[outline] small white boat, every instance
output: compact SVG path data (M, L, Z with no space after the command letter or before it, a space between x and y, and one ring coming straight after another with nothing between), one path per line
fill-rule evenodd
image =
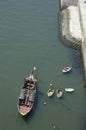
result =
M53 95L55 91L53 90L55 89L50 88L47 92L48 97L54 96Z
M68 92L73 92L75 90L72 88L65 88L65 91Z
M56 92L57 97L60 98L63 96L63 90L59 89L57 89Z
M67 73L71 71L72 67L66 66L68 67L63 68L62 71L63 73Z

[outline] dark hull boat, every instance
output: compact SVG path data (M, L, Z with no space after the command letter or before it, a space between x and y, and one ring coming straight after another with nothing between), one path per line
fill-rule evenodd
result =
M19 113L23 116L27 115L31 110L33 107L34 102L36 94L36 83L37 81L34 77L34 70L37 68L34 67L29 76L26 77L24 83L23 87L22 87L18 98L18 102L17 106Z

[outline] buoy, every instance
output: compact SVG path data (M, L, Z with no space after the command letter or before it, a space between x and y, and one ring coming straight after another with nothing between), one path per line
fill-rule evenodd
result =
M50 83L50 86L52 86L52 83Z
M44 102L44 105L46 105L46 102Z
M36 69L35 65L33 69L36 70Z
M55 128L55 125L52 127Z

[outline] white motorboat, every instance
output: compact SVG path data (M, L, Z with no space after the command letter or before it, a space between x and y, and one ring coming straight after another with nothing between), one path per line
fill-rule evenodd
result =
M71 71L72 67L68 66L62 69L63 74L64 73L67 73Z
M73 92L75 90L72 88L65 88L65 91L68 92Z

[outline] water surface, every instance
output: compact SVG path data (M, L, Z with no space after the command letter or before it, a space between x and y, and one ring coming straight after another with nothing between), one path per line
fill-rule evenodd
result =
M56 0L42 0L44 1L36 0L24 0L26 1L20 0L1 0L0 3L0 62L0 129L3 130L33 130L37 129L38 130L53 130L54 125L56 130L85 130L86 128L85 119L86 121L86 88L84 88L84 84L82 67L80 61L80 56L77 50L69 48L63 44L60 38L58 13L59 13L59 2ZM30 115L28 115L26 119L20 116L17 110L17 101L18 95L23 83L25 77L30 71L33 66L36 66L37 69L35 75L38 81L37 91L38 91L35 105L33 110ZM58 88L72 87L76 90L71 94L65 93L61 100L57 99L55 94L51 99L47 97L47 91L51 82L55 90ZM64 66L72 64L73 68L71 73L67 75L63 75L61 71ZM43 103L46 102L46 105Z

